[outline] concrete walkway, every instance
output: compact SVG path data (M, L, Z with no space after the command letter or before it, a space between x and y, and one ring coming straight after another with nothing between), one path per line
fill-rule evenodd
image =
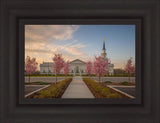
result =
M62 96L62 98L95 98L94 96L89 89L86 84L85 84L80 76L76 76L75 78L74 76L72 81Z

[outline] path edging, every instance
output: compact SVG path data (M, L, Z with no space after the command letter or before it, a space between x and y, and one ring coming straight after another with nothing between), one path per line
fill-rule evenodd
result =
M128 94L117 89L109 85L106 86L124 95L130 98L134 99L136 98Z
M32 92L26 95L25 94L25 98L39 91L41 91L41 90L46 88L50 86L51 85L47 85L43 87Z

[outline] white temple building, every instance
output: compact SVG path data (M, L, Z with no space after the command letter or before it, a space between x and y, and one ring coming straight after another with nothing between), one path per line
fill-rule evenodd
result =
M85 72L86 66L86 62L83 61L78 59L76 59L72 61L69 63L69 70L70 70L69 74L77 75L81 75L80 76L87 73ZM55 74L53 71L53 67L54 63L52 62L43 62L43 64L40 64L40 74ZM114 73L114 64L108 63L109 75L113 75ZM103 40L103 47L101 55L102 57L107 58L107 55L105 47L105 40ZM64 74L63 73L63 70L62 69L60 73Z
M69 74L78 75L87 74L85 73L86 63L85 62L78 59L74 60L69 63ZM40 74L55 74L53 71L53 67L54 63L50 62L43 62L43 64L40 64ZM59 72L63 74L63 69Z

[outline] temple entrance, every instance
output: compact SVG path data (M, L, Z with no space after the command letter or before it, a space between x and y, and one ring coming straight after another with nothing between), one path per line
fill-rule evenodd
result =
M70 67L71 71L70 72L75 76L82 76L80 75L84 74L86 66L85 67L86 63L78 59L75 60L71 62L70 63Z
M81 72L79 66L75 66L74 71L74 75L77 76L81 76Z
M76 74L79 73L79 68L80 67L76 66Z

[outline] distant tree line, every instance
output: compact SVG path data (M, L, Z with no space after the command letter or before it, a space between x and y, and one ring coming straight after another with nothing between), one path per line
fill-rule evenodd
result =
M135 65L132 64L132 58L128 59L127 63L125 67L125 69L114 69L114 75L109 75L108 62L108 58L104 58L100 56L96 57L95 55L95 59L93 63L90 61L89 60L86 64L86 68L85 71L89 77L96 75L99 79L99 83L101 81L101 77L106 76L121 77L128 76L128 81L130 81L130 77L136 76L135 75ZM61 69L63 69L63 75L68 76L69 74L69 61L65 61L62 56L61 54L55 54L52 60L53 60L54 64L53 69L54 74L55 72L56 81L57 83L57 77L62 75L60 73ZM36 58L30 58L28 55L25 61L25 75L29 76L29 81L30 83L30 78L31 74L33 76L40 75L40 71L36 71L38 63L36 62ZM53 76L52 74L51 76Z

